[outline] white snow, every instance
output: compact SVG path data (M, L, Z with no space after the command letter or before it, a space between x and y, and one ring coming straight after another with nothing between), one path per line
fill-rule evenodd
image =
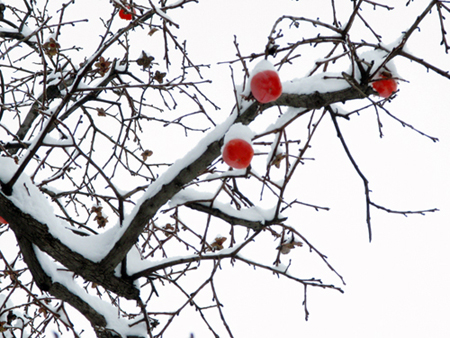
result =
M182 158L178 160L170 167L154 182L149 187L138 202L136 206L130 214L126 216L122 227L118 223L100 235L81 237L75 234L70 230L71 226L67 223L57 218L54 210L47 198L31 181L27 175L23 173L17 182L14 186L12 195L8 197L16 206L24 212L31 215L40 222L47 225L51 234L72 250L80 254L94 262L98 262L102 260L120 238L135 215L140 206L145 200L150 198L160 191L161 187L175 178L181 170L197 159L207 148L211 143L222 138L238 116L236 108L229 117L221 124L211 131L190 151ZM18 168L12 159L8 158L0 158L0 179L4 182L8 182ZM250 105L250 102L243 102L243 105ZM54 141L50 138L46 138L50 142Z
M229 177L237 177L246 175L247 171L247 169L235 169L224 172L209 174L206 176L204 180L206 181L210 181L224 178Z
M51 278L53 282L57 282L63 285L71 292L87 303L99 313L104 316L107 322L107 328L114 330L125 336L128 335L133 335L146 336L147 333L144 321L129 328L129 322L117 315L117 309L115 306L104 301L99 298L89 294L79 285L78 285L71 272L65 271L63 266L53 261L50 256L41 251L35 245L34 247L35 253L43 269ZM136 317L133 321L137 321Z
M22 311L18 310L13 303L9 295L7 290L2 287L0 281L0 286L3 293L0 294L0 322L4 322L4 328L8 328L7 320L9 311L5 311L2 309L11 309L12 313L18 318L14 321L13 320L10 326L23 328L29 321L26 316L23 315ZM9 330L5 330L7 331L2 332L2 338L15 338L16 336ZM23 331L23 336L20 337L26 338L29 337L30 334L27 326Z
M51 41L50 40L50 39L54 39L52 40L57 41L57 36L54 34L49 34L46 39L44 43L44 44Z
M283 87L283 93L298 94L310 94L316 92L322 93L336 91L345 89L351 86L343 77L342 74L338 73L330 72L326 72L313 75L305 78L295 79L291 81L285 82L282 83Z
M254 133L252 131L249 127L242 124L242 123L238 123L231 126L225 135L224 140L224 145L230 141L230 140L237 139L241 139L249 143L250 144L252 144L252 138L254 137Z
M164 259L144 260L136 260L133 264L129 264L127 268L128 275L132 275L151 268L157 268L160 266L168 264L172 264L176 265L178 261L180 265L181 264L185 264L181 262L186 262L198 260L200 256L196 252L196 254L187 255L183 256L172 256L168 258ZM233 246L233 247L215 251L216 252L210 252L202 253L200 257L214 257L219 259L228 255L232 254L240 248L241 244L237 244Z
M174 22L166 13L165 14L161 8L154 7L156 8L155 9L158 15L167 20L167 21Z
M212 207L220 210L228 215L250 221L262 222L263 223L267 220L271 220L274 216L275 208L265 209L256 206L248 208L243 208L239 210L233 208L230 204L221 202L216 199L213 204ZM210 205L210 202L215 194L211 192L200 191L191 187L184 189L174 196L170 202L171 207L184 204L188 202L208 202L204 205Z
M385 60L385 59L388 54L387 52L381 49L376 49L368 51L361 53L360 58L366 61L366 62L373 63L372 72L379 68ZM398 74L397 70L393 61L391 59L384 67L391 72L393 76L397 78ZM388 45L383 45L384 48L391 50L398 46L399 40Z
M276 207L268 209L264 209L260 207L255 206L248 208L243 208L239 210L233 208L230 204L221 202L216 200L213 204L213 208L219 209L220 210L228 215L250 221L260 222L264 224L266 220L270 220L273 219Z
M246 87L245 85L245 89L242 93L242 95L247 96L249 95L251 91L250 84L253 77L255 75L260 72L267 70L271 70L277 72L273 65L270 61L263 59L256 64L250 73L250 77L248 79ZM284 85L283 88L284 90ZM237 89L239 88L238 86Z
M127 227L139 209L140 205L146 200L152 197L159 192L164 185L172 181L181 171L199 158L206 150L211 143L221 139L233 124L238 115L237 114L237 109L234 109L232 113L225 121L218 125L201 139L198 144L194 147L181 158L177 160L156 180L151 184L147 190L139 200L131 213L125 217L124 223L124 227ZM241 109L252 104L251 102L243 101L243 107ZM113 229L110 231L118 231Z
M205 201L212 200L216 194L212 191L202 191L189 187L182 190L173 197L170 201L169 206L173 207L184 204L187 202L200 201Z
M290 121L296 116L306 110L306 108L295 108L289 107L286 111L271 124L266 127L265 129L260 131L258 129L257 133L269 133L278 130Z
M4 27L0 27L0 32L11 33L18 33L18 30L16 28Z
M273 65L270 61L264 59L260 61L259 61L254 67L251 73L251 74L250 78L256 74L262 71L269 70L276 71Z
M56 146L63 147L72 146L74 145L73 140L68 138L64 139L63 138L59 139L55 139L55 138L47 134L43 141L43 144L46 146Z
M184 3L185 0L177 0L172 3L167 5L167 7L176 7L183 3Z
M350 112L344 109L341 104L331 104L330 106L333 111L337 114L342 116L346 116L350 114Z
M245 220L265 223L265 221L273 219L275 211L275 208L266 209L256 206L245 208L238 210L234 208L228 203L222 203L216 199L211 207L218 209L231 216L240 218ZM189 202L197 202L201 204L205 201L206 205L210 205L210 202L215 194L212 192L208 192L200 191L194 188L187 188L184 189L174 196L170 202L170 206L172 207Z
M83 237L76 235L71 231L72 227L67 223L57 218L54 210L44 194L33 184L28 176L23 173L19 178L13 188L13 194L8 197L17 207L40 222L47 225L50 233L64 244L74 251L95 262L99 262L108 252L114 243L115 236L120 236L111 231L98 236ZM18 168L11 158L0 157L0 179L4 182L8 182ZM119 227L118 233L122 233ZM96 251L91 249L96 247Z

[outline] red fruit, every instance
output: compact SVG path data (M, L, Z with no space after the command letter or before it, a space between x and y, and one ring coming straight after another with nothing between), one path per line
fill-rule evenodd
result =
M249 143L244 140L240 139L231 139L225 146L223 150L222 156L224 161L230 166L236 169L243 169L248 167L251 161L254 154L253 148Z
M8 223L4 218L0 216L0 224L7 224Z
M274 101L280 97L282 93L282 85L279 77L277 72L272 70L264 70L254 75L251 81L250 87L253 95L259 103L266 103Z
M132 20L133 16L133 15L129 6L127 6L127 11L125 11L122 7L119 12L119 16L121 19L128 20ZM136 14L136 12L133 8L133 13Z
M381 80L376 80L372 85L373 87L378 93L381 97L386 98L390 97L397 89L397 82L393 79L391 74L387 72L383 72L380 76Z

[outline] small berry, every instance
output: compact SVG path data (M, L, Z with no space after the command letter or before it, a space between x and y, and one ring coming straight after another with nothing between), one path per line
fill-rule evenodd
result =
M250 85L252 93L256 100L261 103L266 103L274 101L280 97L282 93L282 85L279 77L277 72L273 70L265 70L258 73L253 76Z
M254 151L251 145L247 141L240 139L236 138L231 140L224 146L222 156L224 161L230 166L236 169L243 169L249 166L254 154Z
M127 6L127 10L126 10L122 8L119 12L119 16L121 19L128 20L132 20L133 16L133 15L129 6ZM133 8L133 13L136 14L136 12Z
M378 93L381 97L386 98L390 97L397 89L397 82L393 79L391 74L387 72L382 72L379 77L381 79L379 79L372 83L372 86Z

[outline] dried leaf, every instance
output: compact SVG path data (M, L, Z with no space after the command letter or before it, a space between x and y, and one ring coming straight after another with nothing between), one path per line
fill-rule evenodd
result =
M171 235L173 235L174 231L175 231L175 227L169 223L168 223L162 228L164 232L164 233L167 237Z
M223 247L223 243L225 242L227 238L219 236L215 238L214 242L210 244L211 248L212 249L206 251L210 251L214 251L213 252L217 250L221 250L225 247Z
M142 52L142 56L138 59L136 61L138 65L143 66L144 69L151 67L151 64L154 59L155 58L151 56L147 56L147 55L143 50Z
M162 84L163 82L163 80L166 75L166 74L167 73L163 72L156 71L156 72L153 78L159 83Z
M108 222L108 217L105 217L100 214L96 214L98 215L93 219L96 221L97 221L98 227L99 228L104 228Z
M143 161L145 161L149 158L148 157L152 156L153 152L150 150L146 150L140 155L143 157Z
M92 212L97 213L95 214L100 214L101 216L102 207L100 206L92 206L91 211Z
M60 47L59 43L52 38L50 38L47 42L42 45L42 47L44 50L45 54L46 54L49 56L53 56L57 54L60 48Z
M278 247L276 248L283 254L287 254L293 249L297 246L303 246L303 243L299 241L296 241L292 239L291 241L283 243Z
M151 36L156 32L158 31L158 29L154 27L155 28L153 28L149 31L148 35Z
M48 310L43 307L40 307L38 311L38 313L40 313L44 315L44 317L47 317L48 312L46 311Z
M18 273L15 271L10 271L6 270L5 273L5 275L9 275L10 279L14 282L18 280Z
M106 115L106 113L105 109L101 108L97 108L96 111L97 109L98 116L100 116L105 117Z
M281 161L287 157L287 155L285 154L279 153L281 154L276 155L276 156L273 160L271 164L272 166L273 164L276 168L280 168L281 162Z
M94 64L94 65L101 76L103 76L109 71L111 63L110 61L106 60L102 57L100 57L99 60L100 61Z

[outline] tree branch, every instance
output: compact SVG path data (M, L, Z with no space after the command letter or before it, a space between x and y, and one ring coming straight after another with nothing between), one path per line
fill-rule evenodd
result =
M112 249L104 258L100 263L103 271L110 272L120 263L137 239L150 219L154 217L160 208L166 203L187 184L196 178L199 174L204 172L209 165L220 155L220 151L223 144L223 136L221 139L210 143L205 151L197 158L192 158L190 164L185 167L177 173L171 181L161 185L160 189L151 197L145 200L137 207L138 211L119 240L117 241ZM305 107L304 108L316 109L328 104L363 98L373 89L369 87L358 89L349 86L349 88L333 92L320 93L316 92L308 95L304 94L283 94L277 101L262 105L256 102L252 104L246 109L240 112L234 123L241 123L247 125L256 118L257 114L271 107L276 106ZM159 184L157 179L150 187L154 184Z
M81 255L73 251L56 238L50 234L48 226L39 222L18 208L7 198L2 194L0 194L0 214L6 219L17 238L24 238L37 246L41 250L51 256L72 271L87 280L99 284L117 294L128 299L138 299L139 295L139 290L135 288L131 280L127 280L117 277L111 272L101 272L100 266ZM46 289L45 277L39 285Z
M107 322L104 316L99 313L86 302L68 289L62 284L58 282L53 282L50 276L43 270L34 250L33 245L27 238L16 234L16 237L21 249L22 254L25 262L28 266L35 282L41 290L49 293L53 296L69 304L85 316L89 321L96 332L98 337L104 338L117 337L115 333L110 330L106 329Z
M258 231L270 225L278 224L286 220L287 218L268 220L264 222L247 220L242 218L232 216L224 212L219 209L205 205L200 203L195 202L193 203L188 203L184 205L194 210L203 212L221 219L231 225L241 225L254 230Z

